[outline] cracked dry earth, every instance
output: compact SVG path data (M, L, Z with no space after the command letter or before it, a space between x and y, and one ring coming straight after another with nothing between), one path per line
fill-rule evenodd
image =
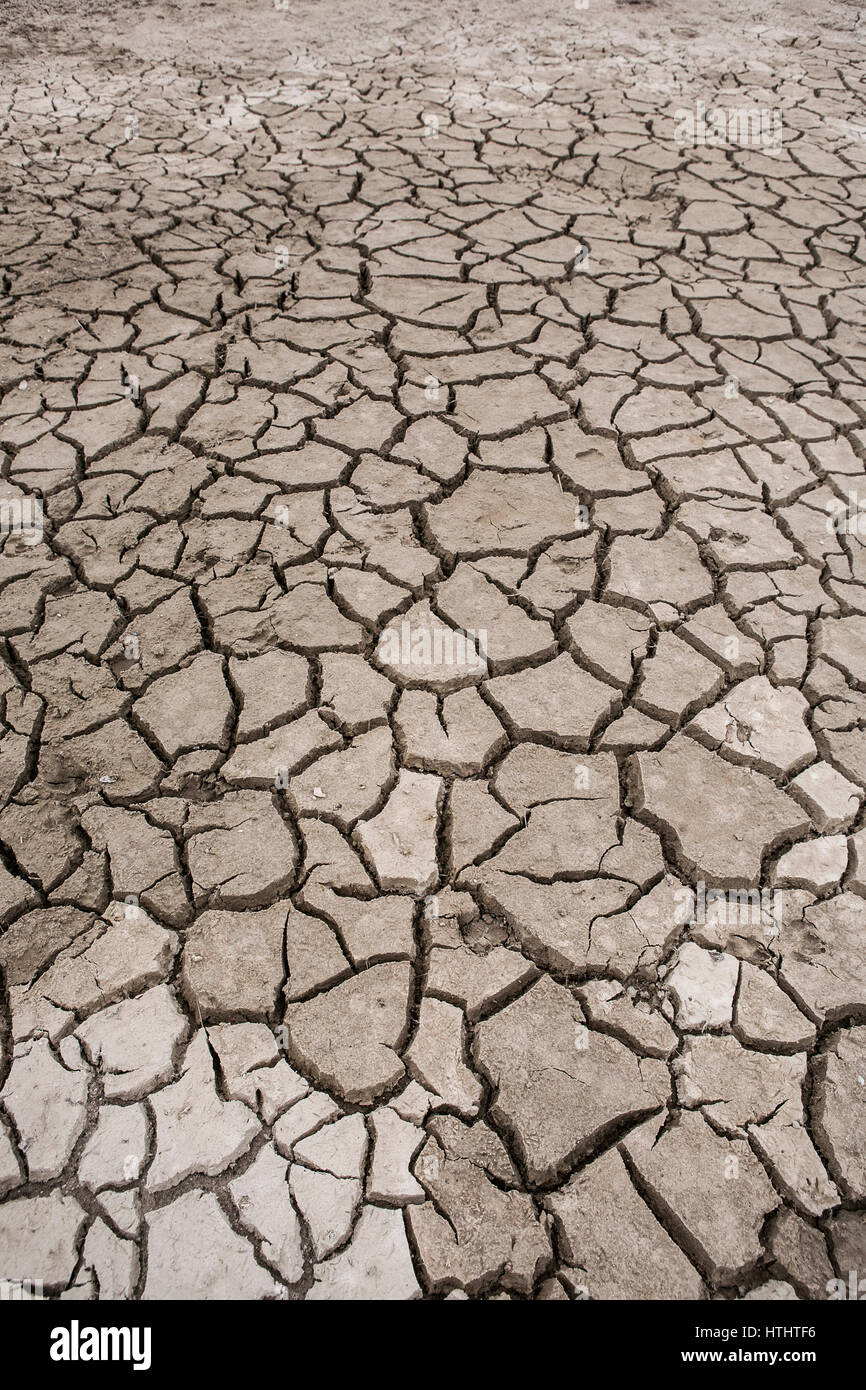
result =
M255 64L222 51L10 58L2 101L0 429L5 503L42 498L42 528L6 526L2 554L0 1273L64 1298L825 1298L827 1281L866 1268L866 587L862 536L827 524L830 509L862 489L866 443L865 145L858 139L866 49L852 32L774 30L696 57L669 37L640 46L582 41L573 24L497 61L477 38L401 41L327 62L319 50L270 51L267 12ZM781 148L678 145L672 111L728 87L728 103L781 109Z

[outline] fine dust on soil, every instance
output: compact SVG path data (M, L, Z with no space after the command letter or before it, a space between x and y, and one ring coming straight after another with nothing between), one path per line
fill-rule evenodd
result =
M400 4L321 0L317 3L287 3L282 9L264 0L205 0L155 4L142 0L4 0L0 55L8 62L32 63L71 55L90 64L115 66L132 58L196 66L245 62L277 71L302 59L326 67L401 55L410 63L446 61L476 72L480 63L502 81L516 70L549 60L560 44L570 45L572 61L589 47L601 54L684 62L694 70L720 60L753 61L772 51L781 59L785 49L809 50L817 39L843 56L863 44L866 9L852 0L721 5L711 0L679 0L675 4L644 0L589 0L584 8L568 2L508 0L504 3L462 4L449 0L432 5L425 0L405 0Z

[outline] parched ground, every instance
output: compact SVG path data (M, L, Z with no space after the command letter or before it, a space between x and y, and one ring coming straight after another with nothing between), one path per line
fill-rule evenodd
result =
M854 5L658 4L363 5L7 3L0 47L0 449L0 699L0 1279L37 1281L60 1298L826 1298L829 1281L866 1269L866 520L866 255L866 18Z

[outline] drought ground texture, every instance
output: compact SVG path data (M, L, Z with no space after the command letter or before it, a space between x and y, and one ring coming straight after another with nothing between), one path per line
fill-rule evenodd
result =
M866 300L862 211L866 195L866 22L855 6L663 5L358 6L29 4L4 5L0 343L2 738L0 745L0 1277L65 1298L827 1298L866 1270L866 624Z

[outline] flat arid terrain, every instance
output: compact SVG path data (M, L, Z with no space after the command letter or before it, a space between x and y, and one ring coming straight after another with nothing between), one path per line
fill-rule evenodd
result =
M3 0L0 63L0 1281L56 1299L821 1300L844 1297L866 1265L866 11L839 0L778 4L594 0L459 4L194 0L171 4Z

